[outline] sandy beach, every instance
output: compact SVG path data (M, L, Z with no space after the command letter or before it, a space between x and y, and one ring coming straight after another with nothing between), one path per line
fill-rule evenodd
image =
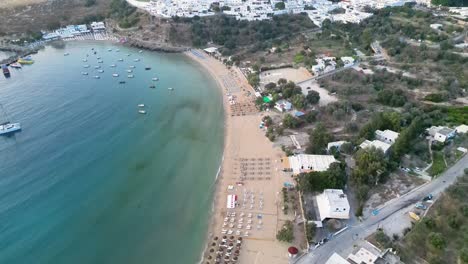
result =
M224 157L218 179L213 212L206 249L204 253L202 263L219 263L215 260L221 258L220 263L288 263L287 249L289 245L276 240L277 230L283 226L285 220L291 220L292 216L285 216L281 210L280 193L285 177L281 171L281 159L284 155L279 148L274 148L272 143L265 137L265 131L259 128L262 116L255 107L253 90L239 70L235 67L229 69L219 61L198 50L194 50L184 53L188 56L199 63L215 78L223 92L223 97L225 112L225 136ZM227 208L228 195L237 195L237 206L231 210Z

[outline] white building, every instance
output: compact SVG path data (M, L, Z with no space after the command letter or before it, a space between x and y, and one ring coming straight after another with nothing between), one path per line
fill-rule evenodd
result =
M106 28L104 22L100 21L102 22L92 22L90 25L92 30L95 31L101 31L106 30Z
M288 157L289 162L286 166L293 170L294 174L304 173L312 171L324 171L328 170L331 164L338 161L331 155L317 155L300 154Z
M355 61L353 57L342 57L340 58L344 65L344 67L349 67L353 65L354 65L354 61Z
M443 143L452 138L456 135L456 129L452 129L447 127L441 126L433 126L430 128L426 129L429 135L433 137L433 139L439 142Z
M340 148L342 144L343 146L343 144L348 142L344 141L337 141L333 142L329 142L327 145L327 149L329 153L332 148L336 148L338 151Z
M373 147L377 148L382 150L384 154L388 154L387 153L391 146L392 145L379 140L375 140L369 141L370 140L366 140L359 145L359 146L361 149L365 149Z
M368 264L374 264L377 260L379 257L368 250L364 248L360 248L355 254L350 254L347 259L351 261L351 263Z
M329 258L325 264L351 264L348 261L336 253L332 253L334 254Z
M461 134L468 133L468 125L463 124L461 125L456 127L455 129L457 133Z
M395 143L395 142L399 135L400 134L396 132L388 129L383 131L379 130L376 130L375 135L376 139L382 141L386 143L391 144Z
M321 221L328 219L349 219L350 207L346 194L342 190L338 189L325 189L324 192L316 197L317 201L318 208L320 216L319 216Z
M279 111L282 112L286 112L291 110L292 109L292 105L289 101L282 99L283 100L279 100L276 102L274 107Z

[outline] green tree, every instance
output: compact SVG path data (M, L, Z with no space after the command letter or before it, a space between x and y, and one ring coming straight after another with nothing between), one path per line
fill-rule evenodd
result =
M278 2L275 4L275 8L279 10L284 10L285 8L285 3L281 1L282 2Z
M309 145L306 150L307 153L312 154L325 154L326 152L326 147L329 142L333 140L333 137L322 124L318 124L315 129L312 130L309 136Z
M429 233L428 237L430 245L437 249L441 250L446 247L446 242L441 233L432 232L430 233Z
M296 94L291 98L292 100L291 102L293 106L297 109L304 109L306 105L306 99L302 93L298 94Z
M276 236L276 237L279 241L288 242L288 243L292 242L294 238L293 229L293 224L292 222L288 220L284 225L278 232Z
M374 147L369 148L361 149L356 153L355 162L356 160L356 166L352 173L352 178L356 183L369 185L378 183L380 179L382 174L386 172L387 165L387 161L384 154L381 149L378 149Z
M254 73L250 73L247 78L250 85L254 86L252 87L256 87L258 86L260 82L260 78L259 78L258 74Z
M296 128L298 125L298 120L290 114L286 114L283 119L283 126L286 128Z
M309 91L306 97L308 103L311 104L316 104L318 103L320 99L320 95L317 91L313 90L312 90L310 91Z

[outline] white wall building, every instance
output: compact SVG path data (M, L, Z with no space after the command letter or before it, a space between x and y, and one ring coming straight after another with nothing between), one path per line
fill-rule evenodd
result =
M468 133L468 125L463 124L461 125L456 127L455 129L457 133L461 134Z
M343 146L343 144L348 142L345 141L337 141L333 142L329 142L327 145L327 149L329 152L332 148L336 148L338 151L340 148L342 144Z
M382 141L386 143L391 144L395 143L395 142L399 135L400 134L396 132L391 130L386 130L382 131L380 130L376 130L375 135L376 139Z
M294 174L304 173L312 171L324 171L328 170L331 164L338 161L331 155L317 155L301 154L296 155L288 157L289 163L289 168L291 168Z
M433 137L433 139L439 142L443 143L452 138L456 135L456 129L452 129L447 127L441 126L433 126L430 128L426 129L429 135Z
M342 190L336 189L325 189L324 192L316 197L320 216L319 216L321 221L328 219L349 219L350 207L346 194Z

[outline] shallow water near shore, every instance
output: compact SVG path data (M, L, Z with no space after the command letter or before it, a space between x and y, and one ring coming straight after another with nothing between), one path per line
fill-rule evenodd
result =
M214 80L196 64L182 54L164 54L137 50L105 42L71 42L63 49L48 47L33 56L35 63L20 70L11 69L11 78L0 77L0 101L7 115L0 110L0 121L21 122L23 130L10 137L0 137L0 263L174 263L188 264L197 262L203 249L212 203L215 176L221 160L223 143L223 114L221 94ZM146 115L138 114L138 104L145 104ZM154 76L160 77L155 89L149 89ZM101 66L105 73L98 73L94 66ZM126 72L130 65L136 66L132 73ZM97 56L102 57L103 63L97 63ZM112 77L112 73L119 73L119 78ZM127 78L127 74L133 74L135 78ZM152 66L147 72L144 66ZM94 56L92 47L98 52Z

